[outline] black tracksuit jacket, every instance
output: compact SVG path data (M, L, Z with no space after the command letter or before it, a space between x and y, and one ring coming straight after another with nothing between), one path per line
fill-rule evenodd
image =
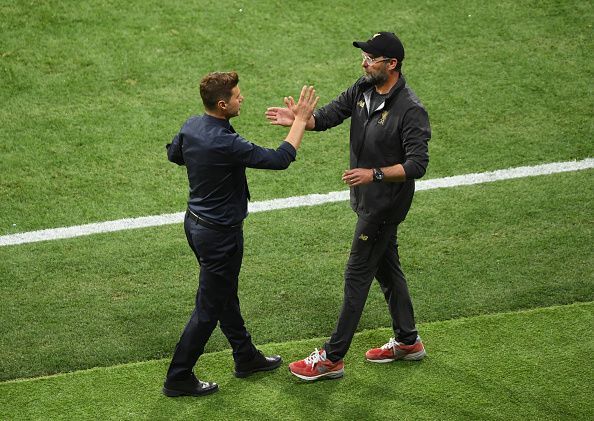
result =
M406 181L397 183L382 181L351 188L350 195L351 206L358 216L368 221L378 223L399 223L404 220L410 208L415 188L415 179L421 178L425 173L429 161L428 142L431 136L430 124L427 112L415 94L407 85L403 75L383 102L376 110L369 112L370 98L374 87L362 78L327 105L315 111L315 131L322 131L341 124L345 119L351 117L350 137L350 168L376 168L390 166L399 163L403 165L406 175Z

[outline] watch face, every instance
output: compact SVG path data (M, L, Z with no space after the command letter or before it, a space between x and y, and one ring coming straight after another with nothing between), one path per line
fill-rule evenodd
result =
M377 181L382 181L384 175L382 171L378 169L374 169L374 180Z

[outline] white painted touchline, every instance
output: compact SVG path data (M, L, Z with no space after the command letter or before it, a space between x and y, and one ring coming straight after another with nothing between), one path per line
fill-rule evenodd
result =
M77 237L87 235L179 223L183 221L185 211L176 213L125 219L43 230L0 236L0 246L4 246ZM427 190L485 183L489 182L581 170L594 168L594 158L587 158L580 161L573 161L512 168L481 173L477 173L418 181L415 186L417 191ZM314 194L255 202L249 203L249 212L254 213L279 209L294 208L348 200L350 191L346 190L324 194Z

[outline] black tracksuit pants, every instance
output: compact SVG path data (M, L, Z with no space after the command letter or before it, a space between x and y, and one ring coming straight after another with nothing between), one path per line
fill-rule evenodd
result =
M200 265L199 284L195 302L195 308L176 346L167 375L167 380L185 380L190 376L195 365L218 322L222 331L228 340L233 350L233 357L236 362L244 362L253 359L256 354L256 349L246 328L240 312L238 293L238 279L243 257L243 231L241 227L231 231L219 231L199 225L186 215L184 226L188 242Z
M395 337L399 342L412 343L416 340L417 334L412 303L405 278L400 266L397 241L397 224L372 223L358 218L350 254L345 273L344 296L342 309L335 329L331 337L323 346L329 359L333 361L338 361L346 355L361 317L371 284L375 276L378 281L383 292L392 318Z

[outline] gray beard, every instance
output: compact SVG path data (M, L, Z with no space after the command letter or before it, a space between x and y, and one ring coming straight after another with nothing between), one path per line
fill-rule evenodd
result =
M380 86L387 82L388 81L388 77L387 73L379 72L375 74L365 74L364 76L364 80L369 83L373 84L375 86Z

